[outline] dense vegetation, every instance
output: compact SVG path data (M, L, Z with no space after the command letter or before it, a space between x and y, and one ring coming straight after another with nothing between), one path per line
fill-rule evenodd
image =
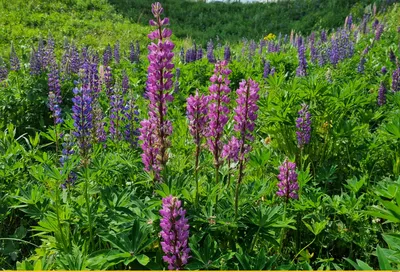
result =
M348 17L337 31L315 31L306 36L295 32L287 38L271 35L258 42L243 42L221 47L208 45L207 53L187 40L171 39L178 45L172 48L168 31L162 32L162 43L155 26L139 26L122 19L106 1L70 0L56 1L36 0L24 7L22 0L1 3L0 18L1 51L0 71L0 268L29 270L74 269L159 269L180 267L186 269L398 269L400 265L400 47L400 6L396 4L382 10L371 8L368 16ZM173 31L176 23L169 6L165 4L165 14L169 15ZM150 42L149 38L156 42L145 51ZM177 248L178 254L170 254L172 248Z
M355 18L361 18L367 6L375 2L378 6L382 8L396 1L388 0L377 1L369 0L310 0L280 1L276 3L245 3L235 2L231 3L215 2L210 3L176 0L170 0L165 2L166 15L173 21L171 28L176 36L180 38L191 38L198 43L204 46L210 40L219 39L221 43L234 43L240 41L244 38L257 40L269 33L277 33L288 34L292 30L308 35L311 31L334 28L341 26L346 16L352 13ZM148 8L152 0L109 0L119 12L136 23L147 25L152 16L151 12ZM371 13L371 5L366 10Z

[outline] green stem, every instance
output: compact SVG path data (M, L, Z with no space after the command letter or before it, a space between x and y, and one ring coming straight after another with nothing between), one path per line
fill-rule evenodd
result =
M89 226L89 233L90 237L89 243L89 247L92 246L93 248L93 240L92 223L92 219L91 215L89 199L88 191L89 183L88 170L86 167L85 172L86 170L85 187L85 199L87 211ZM88 251L89 253L89 250Z
M0 238L0 240L5 240L16 241L26 243L32 245L36 247L40 247L39 246L30 242L23 240L15 238Z
M59 213L59 191L57 185L56 186L56 202L55 200L56 212L57 222L59 229L63 245L64 245L64 249L65 251L68 247L65 240L63 232L60 218Z
M219 167L218 163L215 167L216 183L217 187L219 184ZM218 191L216 195L215 211L215 215L217 214L218 198Z
M240 160L239 173L238 181L236 185L235 198L235 220L237 219L238 215L238 208L239 192L239 188L242 181L243 175L243 160Z
M298 255L308 247L315 241L316 237L315 235L314 238L309 244L308 244L299 251L295 256L291 262L292 263L294 262Z
M281 231L281 235L280 244L279 253L282 253L283 246L283 242L285 234L285 230L284 227ZM287 203L285 200L283 215L283 221L287 220L286 219L286 217Z
M196 209L198 207L199 197L199 192L198 175L199 162L200 148L200 144L197 144L196 149L195 169L195 174L196 190L195 201L195 205Z

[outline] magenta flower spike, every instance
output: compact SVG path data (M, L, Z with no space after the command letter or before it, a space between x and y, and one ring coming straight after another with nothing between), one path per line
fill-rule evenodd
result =
M156 126L149 131L148 126L139 131L150 133L151 131L152 135L142 136L143 161L146 170L151 169L159 178L159 173L167 162L168 158L166 151L169 146L168 138L172 133L172 125L170 121L166 119L167 109L167 102L173 102L173 96L168 92L172 87L173 83L172 78L173 77L172 70L175 64L172 63L174 43L169 39L172 34L172 30L162 27L169 24L169 18L160 19L160 16L164 10L159 2L152 4L152 10L155 20L150 20L150 25L157 28L147 36L153 41L148 47L150 52L148 58L150 62L148 70L147 90L146 95L149 100L149 119L145 120ZM145 154L152 153L157 150L156 160L150 160ZM151 138L151 143L145 141ZM145 150L152 147L152 151Z
M199 144L201 140L201 137L205 134L207 122L208 105L209 97L203 95L199 95L197 90L195 96L189 96L187 99L187 115L189 122L189 129L190 133L193 137L196 144Z
M228 121L229 108L227 106L230 101L228 95L230 92L228 75L232 72L227 67L227 61L216 62L214 72L210 80L212 84L209 88L210 94L209 96L210 102L208 110L208 116L209 128L206 134L208 147L213 154L214 158L214 163L218 169L221 162L220 157L223 146L221 139L223 134L224 127Z
M280 169L280 173L277 178L281 181L278 184L278 188L277 195L285 198L287 203L290 198L294 199L298 199L298 195L297 193L299 189L298 181L297 180L296 165L294 162L290 162L286 159L279 169Z
M191 256L189 254L191 249L188 247L189 227L188 221L185 217L186 211L181 206L181 201L171 195L162 199L163 206L159 212L162 217L160 221L160 226L162 230L160 233L162 239L161 246L165 254L163 257L164 262L168 263L168 270L180 270L187 264L188 260Z

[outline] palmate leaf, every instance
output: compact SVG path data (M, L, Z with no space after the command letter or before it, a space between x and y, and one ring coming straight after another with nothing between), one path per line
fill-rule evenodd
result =
M114 234L116 233L106 233L98 235L111 244L113 248L117 249L118 252L124 254L122 255L115 256L116 258L123 257L124 259L117 262L122 262L126 265L136 260L142 265L144 266L148 264L150 260L149 257L140 253L143 251L157 239L157 237L151 237L151 231L149 227L138 220L135 220L131 229L122 233Z

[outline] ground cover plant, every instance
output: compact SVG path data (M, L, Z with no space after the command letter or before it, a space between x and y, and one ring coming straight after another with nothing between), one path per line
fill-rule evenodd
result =
M99 30L96 20L104 19L111 28L113 20L120 22L113 26L122 36L99 33L98 44L88 31L76 36L50 32L45 36L28 36L18 41L10 40L0 62L0 267L6 269L35 270L68 269L223 269L324 269L398 269L400 264L399 224L400 220L400 76L399 57L400 27L399 5L371 6L369 12L359 17L349 14L341 27L334 30L315 31L306 36L294 31L285 35L273 34L232 45L215 45L211 40L205 49L189 41L178 40L169 27L174 18L166 18L162 4L154 3L148 7L153 17L147 27L137 27L136 34L129 34L129 22L118 16L104 1L67 1L56 4L45 1L36 1L37 6L28 7L40 13L47 9L62 11L66 4L71 3L70 13L87 14ZM29 27L22 16L18 24L22 30ZM2 33L22 33L5 28ZM40 32L47 27L40 25L33 30ZM29 38L34 45L27 48Z

